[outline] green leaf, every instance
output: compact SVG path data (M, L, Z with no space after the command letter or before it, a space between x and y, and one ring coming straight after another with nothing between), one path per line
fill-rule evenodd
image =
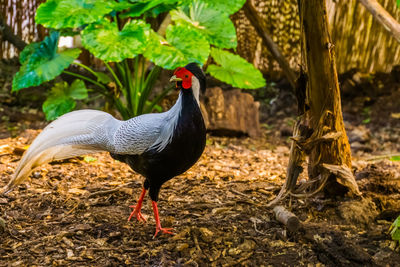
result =
M210 5L199 1L193 1L191 5L187 7L181 7L179 10L171 11L171 17L173 21L183 24L187 24L199 31L206 37L211 44L221 48L236 48L237 44L236 31L234 25L228 16L230 14L217 9Z
M389 232L391 229L391 233L392 232L396 230L396 228L400 228L400 216L398 216L391 226L390 225Z
M65 94L65 89L69 85L65 82L55 84L45 102L43 103L42 108L47 120L53 120L66 113L74 109L76 104L72 98Z
M391 230L390 235L391 235L393 240L398 241L400 245L400 216L398 216L396 220L393 223L389 229L390 232Z
M20 54L20 56L19 60L22 66L25 62L26 62L36 49L38 49L41 43L35 42L27 45Z
M48 0L47 2L43 3L38 7L35 19L36 23L44 25L45 27L57 29L66 28L75 28L98 21L100 19L106 14L110 13L112 10L111 2L107 0Z
M194 62L198 63L202 65L207 59L209 55L210 51L210 46L207 40L203 35L187 26L183 25L179 25L175 26L173 25L169 25L166 30L166 39L169 43L175 47L181 52L183 53L187 61L187 63Z
M154 105L153 108L155 110L158 112L162 112L163 111L162 107L158 105Z
M75 100L84 99L88 97L87 90L83 81L78 79L76 79L70 86L65 82L56 83L52 88L46 100L43 104L42 108L47 120L53 120L66 113L71 111L75 108L76 104Z
M393 240L395 240L400 241L400 229L397 228L392 234L392 236L391 234Z
M177 1L166 1L159 5L146 12L150 17L156 17L162 13L171 11L172 10L177 8L181 3L180 3ZM180 2L182 2L181 0Z
M390 159L392 161L400 161L400 155L395 155L397 156L391 156Z
M96 158L89 156L85 156L84 155L83 160L88 163L92 162L97 161L97 158Z
M265 79L263 77L260 71L258 70L251 64L241 57L219 49L213 48L211 51L211 55L216 63L220 65L215 65L213 64L208 66L207 71L209 73L216 78L222 81L230 84L235 87L247 89L254 89L262 87L266 85Z
M210 51L210 45L204 36L197 31L186 25L169 25L166 30L166 40L153 31L151 34L151 40L144 54L144 56L157 65L167 69L175 69L176 67L183 66L191 62L195 62L202 65L208 58Z
M119 62L126 58L132 58L139 54L143 53L147 44L148 33L150 29L150 25L141 20L134 20L127 22L121 31L119 31L117 24L104 19L99 24L92 24L85 28L82 33L82 45L97 57L107 62L113 61L114 62Z
M32 45L27 46L27 50L22 52L22 59L19 59L24 63L14 77L12 87L12 91L17 91L23 88L40 85L42 83L53 79L57 76L75 60L79 55L81 51L78 49L69 49L61 52L57 52L57 49L59 34L58 32L53 32L41 42L36 45Z
M396 2L398 7L400 7L400 0L397 0Z
M106 74L102 72L94 72L95 76L96 74L97 81L104 84L108 84L108 83L112 82L112 79Z
M62 97L48 97L44 103L43 104L42 109L45 114L46 118L46 120L54 120L58 118L60 116L71 111L75 108L76 102L70 98Z
M147 48L144 54L145 57L157 65L162 67L166 69L175 69L176 67L185 65L185 56L174 47L170 45L167 41L155 32L150 32L150 40Z
M131 17L136 17L140 16L144 13L158 6L163 5L170 5L175 4L179 1L175 0L149 0L145 1L137 1L136 3L132 3L129 11L125 13L121 16L122 18Z
M230 0L229 2L225 0L202 0L202 1L215 8L221 11L225 12L229 14L233 14L237 12L243 6L246 1L247 0Z
M65 94L73 99L77 100L86 99L88 96L87 88L86 88L85 84L82 80L76 79L67 89L65 92Z
M361 121L363 122L361 123L366 124L370 123L371 119L372 118L367 118Z
M125 0L121 0L117 2L112 2L112 6L111 6L113 10L119 12L127 9L132 7L137 3L134 3L134 1Z

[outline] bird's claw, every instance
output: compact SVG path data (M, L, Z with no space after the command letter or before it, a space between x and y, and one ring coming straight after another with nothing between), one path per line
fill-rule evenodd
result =
M165 234L169 234L174 235L174 233L170 231L174 230L172 229L174 228L168 228L156 227L156 231L153 237L154 239L160 231Z
M133 205L128 207L134 208L134 209L131 213L128 219L129 222L134 215L138 221L143 221L141 222L146 223L147 221L146 219L142 214L140 210L137 206Z

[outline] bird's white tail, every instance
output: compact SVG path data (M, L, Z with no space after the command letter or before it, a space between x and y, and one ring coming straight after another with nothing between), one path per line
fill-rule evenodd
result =
M31 172L36 167L42 164L55 160L60 160L77 156L103 151L108 151L112 152L113 146L113 136L116 130L122 122L114 118L109 114L104 112L92 110L81 110L68 113L62 116L48 125L36 138L24 154L8 184L0 190L0 194L4 194L10 191L17 185L21 183Z

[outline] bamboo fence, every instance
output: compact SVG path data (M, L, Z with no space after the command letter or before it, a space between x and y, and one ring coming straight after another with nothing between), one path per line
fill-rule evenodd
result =
M393 66L400 64L400 45L383 26L379 24L357 0L327 0L328 11L330 20L330 26L335 47L337 69L340 74L351 69L356 68L364 72L389 72ZM252 2L261 17L266 21L267 31L278 45L293 69L297 70L300 62L300 28L298 16L297 0L253 0ZM274 78L282 76L280 68L267 49L263 46L262 41L241 10L231 17L237 29L238 37L238 45L237 52L266 74ZM380 4L396 19L400 22L400 7L396 6L396 0L379 0Z

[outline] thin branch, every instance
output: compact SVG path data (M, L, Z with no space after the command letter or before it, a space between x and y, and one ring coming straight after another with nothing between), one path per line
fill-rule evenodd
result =
M15 46L18 50L22 51L25 47L27 44L26 42L22 40L22 38L14 34L12 29L5 21L2 16L1 14L0 17L0 32L2 39L9 42Z
M392 36L399 42L400 42L400 23L389 14L376 0L358 0L373 16L385 29L389 31Z

